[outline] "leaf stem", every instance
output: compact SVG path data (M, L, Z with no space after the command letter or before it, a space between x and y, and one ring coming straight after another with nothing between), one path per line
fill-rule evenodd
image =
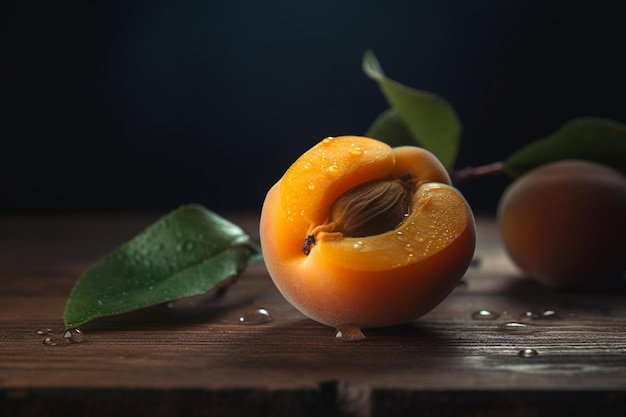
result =
M458 170L452 170L450 173L451 180L454 185L457 185L466 181L486 176L501 175L504 173L504 162L499 161L476 167L468 167Z

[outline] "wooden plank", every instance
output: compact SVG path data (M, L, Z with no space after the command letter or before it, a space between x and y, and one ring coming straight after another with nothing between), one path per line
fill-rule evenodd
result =
M408 410L433 415L494 415L506 409L510 415L553 415L556 410L567 410L570 415L589 415L588 411L611 403L610 415L623 415L626 408L626 309L622 282L607 288L566 291L549 290L521 277L502 251L493 219L479 219L477 260L460 285L441 305L421 319L403 326L365 331L366 339L360 342L339 342L334 336L334 329L312 322L287 304L277 291L262 264L251 266L225 295L207 294L118 316L99 319L81 327L88 341L80 344L65 344L61 339L63 309L70 289L82 271L155 220L158 214L141 215L100 215L38 218L5 216L0 218L0 415L47 415L67 415L71 409L90 415L171 415L182 409L185 415L240 415L399 415ZM242 325L239 319L250 309L267 308L273 320L261 325ZM258 233L256 216L230 216L254 237ZM495 313L488 319L474 314L483 309ZM56 347L43 344L45 336L57 339ZM49 336L36 333L40 329L51 329ZM537 355L519 353L532 348Z

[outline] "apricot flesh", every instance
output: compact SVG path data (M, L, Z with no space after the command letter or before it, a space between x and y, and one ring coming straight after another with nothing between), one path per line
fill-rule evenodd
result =
M565 160L547 164L531 171L513 182L503 193L498 209L498 219L503 243L510 257L524 274L548 286L563 288L621 276L626 268L626 178L621 173L606 166L582 160Z
M433 309L452 291L469 266L475 248L475 229L473 215L466 201L457 190L450 186L447 171L433 155L423 149L415 147L394 148L373 139L353 136L325 139L303 154L268 192L262 209L260 231L262 249L266 267L278 289L290 303L308 317L330 326L354 324L362 328L390 326L414 320ZM401 178L411 178L412 186L410 207L404 219L397 227L372 236L346 237L341 233L324 229L331 207L340 196L358 186L374 180ZM314 236L307 255L302 249L307 236Z

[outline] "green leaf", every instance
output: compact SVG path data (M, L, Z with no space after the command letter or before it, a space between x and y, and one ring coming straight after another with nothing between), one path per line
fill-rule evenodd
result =
M415 145L416 141L413 136L399 116L397 112L394 108L389 108L378 116L366 132L367 137L375 138L384 142L393 147L408 145Z
M434 94L410 88L386 77L373 51L366 51L362 64L363 70L369 77L376 81L391 107L395 109L399 117L413 137L417 144L431 151L448 169L453 167L458 151L461 132L461 125L458 117L450 104L440 97Z
M78 326L98 317L119 314L181 298L205 293L224 280L236 277L252 260L258 260L259 249L239 227L199 205L187 205L179 208L168 214L84 272L75 285L67 301L64 316L65 327L69 328Z
M626 126L610 119L591 117L584 117L571 120L550 136L532 143L516 152L504 161L504 172L515 178L532 169L546 163L564 159L581 159L608 165L620 171L626 175Z

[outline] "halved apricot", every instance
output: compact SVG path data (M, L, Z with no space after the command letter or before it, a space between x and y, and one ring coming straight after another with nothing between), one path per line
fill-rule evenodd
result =
M390 326L410 321L423 315L439 304L457 284L469 266L475 248L475 232L474 219L468 204L459 192L450 185L447 171L431 153L418 147L391 148L384 143L365 137L346 136L325 139L301 156L268 192L261 215L260 236L266 266L275 284L286 299L308 317L327 325L355 324L363 328ZM366 225L369 218L379 219L378 210L395 210L395 197L384 193L402 193L405 189L409 200L405 211L377 234L349 236L341 220L330 216L338 201L349 199L354 212L342 214L357 219L356 225ZM391 181L402 182L402 188L384 186Z

